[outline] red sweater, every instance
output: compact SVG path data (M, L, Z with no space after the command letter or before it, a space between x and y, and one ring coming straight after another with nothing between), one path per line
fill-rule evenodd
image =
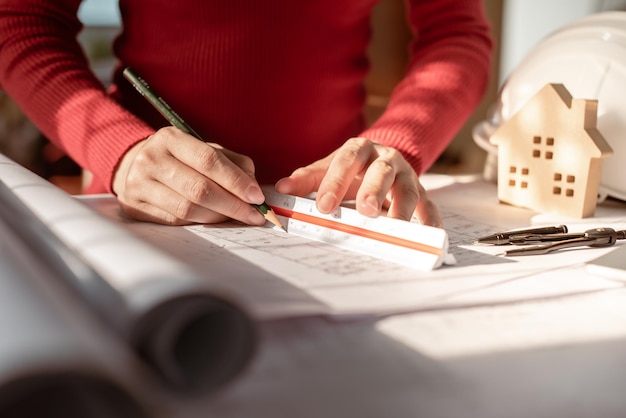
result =
M351 136L362 136L399 149L419 174L426 170L444 149L472 111L484 92L490 66L491 39L481 0L410 0L409 21L417 34L406 78L394 90L388 109L374 125L366 129L361 112L365 99L363 82L368 70L366 51L370 37L370 16L375 0L227 0L119 0L124 28L113 48L120 61L112 89L106 92L92 73L75 37L81 28L76 12L81 0L0 0L0 84L49 139L64 149L78 164L95 174L89 192L109 191L116 165L127 149L167 123L119 74L122 67L131 66L203 137L254 159L259 183L270 183L332 152Z

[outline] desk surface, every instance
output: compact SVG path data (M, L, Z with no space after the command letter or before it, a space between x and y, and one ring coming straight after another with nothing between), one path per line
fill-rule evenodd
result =
M177 260L200 271L215 288L232 295L259 320L266 320L317 314L326 314L342 317L396 314L506 303L619 288L622 283L591 275L585 271L584 262L606 253L612 248L580 248L549 255L511 258L495 256L503 251L501 247L472 245L477 237L506 229L566 222L573 233L601 225L621 229L626 228L625 206L611 202L604 204L593 219L554 219L520 208L498 204L494 184L431 175L429 185L432 197L440 207L449 237L451 252L457 260L457 264L425 272L289 234L276 228L243 226L237 223L226 223L212 226L196 225L173 228L148 223L128 222L121 217L116 201L109 195L91 197L83 202ZM117 275L124 273L124 269L118 269Z
M481 306L425 311L371 320L351 321L333 321L319 317L283 319L262 322L260 326L261 344L257 357L244 375L216 395L201 399L171 399L177 416L262 417L482 417L620 417L626 415L626 354L626 290L620 281L613 286L587 293ZM552 222L551 216L498 205L492 186L456 183L430 192L445 212L459 210L451 196L462 192L469 196L476 191L475 208L468 207L464 199L458 199L466 211L484 210L484 220L519 227L542 221ZM626 206L617 202L604 202L595 218L566 221L580 226L621 220L626 214ZM568 270L543 273L542 280L562 280ZM526 286L523 280L516 280L515 286L523 294ZM572 281L582 280L582 276L570 275Z
M227 386L207 396L181 395L158 388L142 374L133 377L163 417L191 418L213 416L222 418L309 417L447 417L621 417L626 415L626 290L622 281L592 276L584 269L584 261L610 250L575 250L554 256L557 262L544 272L529 261L527 273L474 290L460 304L424 306L401 314L359 318L323 317L314 308L304 318L285 315L260 315L258 352L248 368ZM583 230L593 226L626 225L626 205L614 201L602 203L596 217L582 220L564 219L498 204L495 186L478 181L435 177L429 185L432 197L442 210L445 219L459 228L453 232L461 237L483 227L524 227L531 224L564 223ZM445 280L466 281L503 272L502 265L478 264L424 277L445 288ZM377 287L381 291L369 297L382 299L396 295ZM454 222L459 213L469 218L469 222ZM134 370L128 367L123 371L128 375Z
M398 316L375 322L330 323L320 319L286 320L262 324L262 347L251 369L234 384L213 398L185 403L182 410L190 417L202 416L239 417L448 417L622 417L626 412L626 400L624 396L626 357L626 292L620 291L550 301Z

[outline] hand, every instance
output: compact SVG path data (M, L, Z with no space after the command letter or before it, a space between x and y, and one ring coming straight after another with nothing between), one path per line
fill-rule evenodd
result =
M265 198L254 176L254 164L250 158L225 149L216 144L205 143L173 127L166 127L132 147L121 160L113 180L113 188L122 209L127 215L138 220L174 225L197 223L216 223L232 218L248 224L261 225L265 223L265 219L250 203L261 204Z
M304 196L316 191L317 208L323 213L332 213L345 199L356 199L356 208L359 213L372 217L379 216L385 207L388 216L404 220L411 220L414 216L423 224L442 227L442 221L435 205L430 201L413 168L396 149L375 143L365 138L351 138L341 147L328 156L305 167L297 169L288 177L281 179L276 185L277 191L283 193Z

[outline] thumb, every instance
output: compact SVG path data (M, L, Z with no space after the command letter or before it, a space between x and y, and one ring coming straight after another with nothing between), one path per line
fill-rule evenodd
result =
M321 160L306 167L296 169L290 176L282 178L277 182L275 187L278 192L286 194L301 196L305 196L318 190L321 181L327 170L328 166L323 164Z

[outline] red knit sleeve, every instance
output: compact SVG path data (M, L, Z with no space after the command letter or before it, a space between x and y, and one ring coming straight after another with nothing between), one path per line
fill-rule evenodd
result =
M393 91L386 112L360 136L399 149L419 174L427 170L450 142L478 103L485 91L490 70L492 45L489 25L484 13L483 0L410 0L409 21L417 36L411 46L411 58L406 76Z
M82 0L0 0L0 86L12 97L46 137L66 151L78 164L92 172L94 176L94 184L90 191L110 191L113 173L120 158L132 144L149 135L154 131L107 96L104 88L91 71L76 37L81 28L76 12Z

